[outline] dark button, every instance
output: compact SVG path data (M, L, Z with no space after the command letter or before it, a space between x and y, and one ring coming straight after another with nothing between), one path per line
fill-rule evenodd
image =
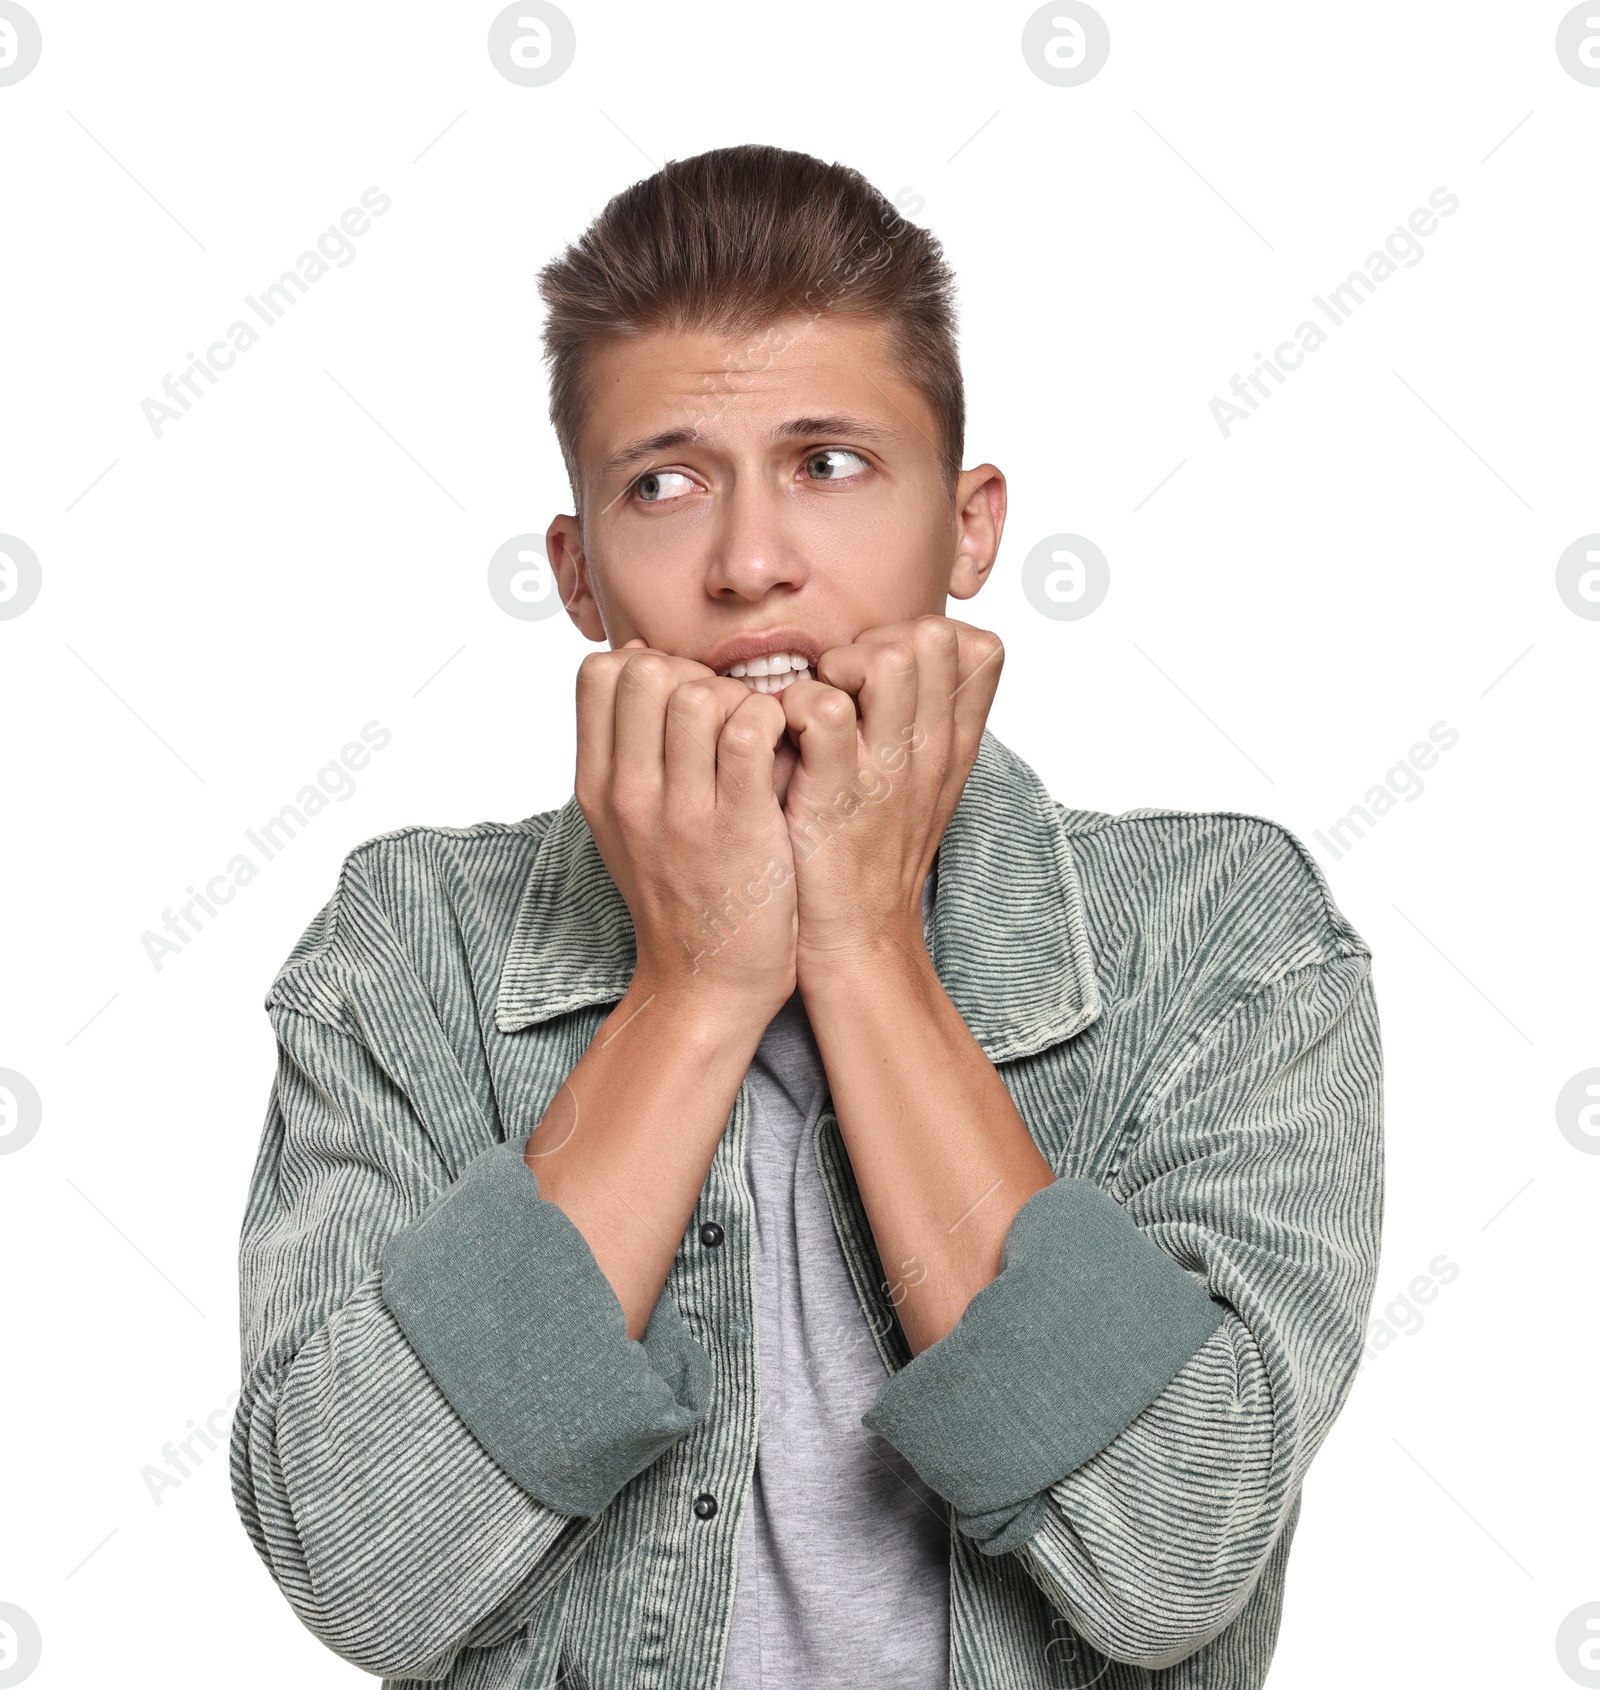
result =
M715 1496L708 1492L702 1492L694 1499L693 1508L697 1516L702 1519L709 1519L717 1512L718 1504Z
M702 1244L711 1247L721 1246L725 1235L723 1228L717 1223L713 1221L705 1221L699 1229L699 1237Z

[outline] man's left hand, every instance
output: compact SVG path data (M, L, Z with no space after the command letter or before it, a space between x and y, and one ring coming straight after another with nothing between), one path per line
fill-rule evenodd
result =
M801 757L789 783L784 807L794 853L798 906L798 982L803 993L808 983L898 950L914 960L926 958L921 917L922 887L976 757L1003 663L1003 645L994 633L938 615L867 629L852 644L830 649L817 661L817 679L797 682L778 695Z

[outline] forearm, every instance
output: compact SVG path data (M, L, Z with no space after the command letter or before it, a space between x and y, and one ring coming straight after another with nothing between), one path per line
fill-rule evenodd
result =
M1021 1204L1056 1177L1034 1143L1000 1077L943 989L919 937L828 968L801 984L844 1140L912 1354L932 1346L955 1325L973 1294L999 1275L1003 1240Z
M636 981L589 1046L531 1136L523 1159L536 1176L540 1196L557 1203L582 1234L623 1307L630 1338L641 1339L654 1309L762 1030L701 1004L675 999Z

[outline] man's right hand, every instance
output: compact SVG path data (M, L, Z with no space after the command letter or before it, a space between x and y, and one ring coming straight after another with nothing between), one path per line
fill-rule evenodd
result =
M789 830L773 787L774 751L787 726L781 703L701 664L630 643L584 660L578 676L576 798L631 913L637 942L637 967L627 991L551 1101L523 1151L542 1196L562 1208L585 1239L621 1304L630 1338L643 1338L762 1032L796 987L797 919Z
M773 785L774 752L787 726L782 703L692 660L662 653L635 639L617 650L588 656L580 667L577 686L577 800L633 919L638 951L631 997L653 995L680 1013L746 1024L756 1040L795 988L797 923L792 847Z

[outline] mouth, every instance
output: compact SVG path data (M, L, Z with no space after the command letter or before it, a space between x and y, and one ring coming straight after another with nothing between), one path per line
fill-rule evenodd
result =
M811 662L805 654L796 652L777 652L734 662L720 673L724 676L743 680L751 690L763 693L780 693L799 680L815 678Z

